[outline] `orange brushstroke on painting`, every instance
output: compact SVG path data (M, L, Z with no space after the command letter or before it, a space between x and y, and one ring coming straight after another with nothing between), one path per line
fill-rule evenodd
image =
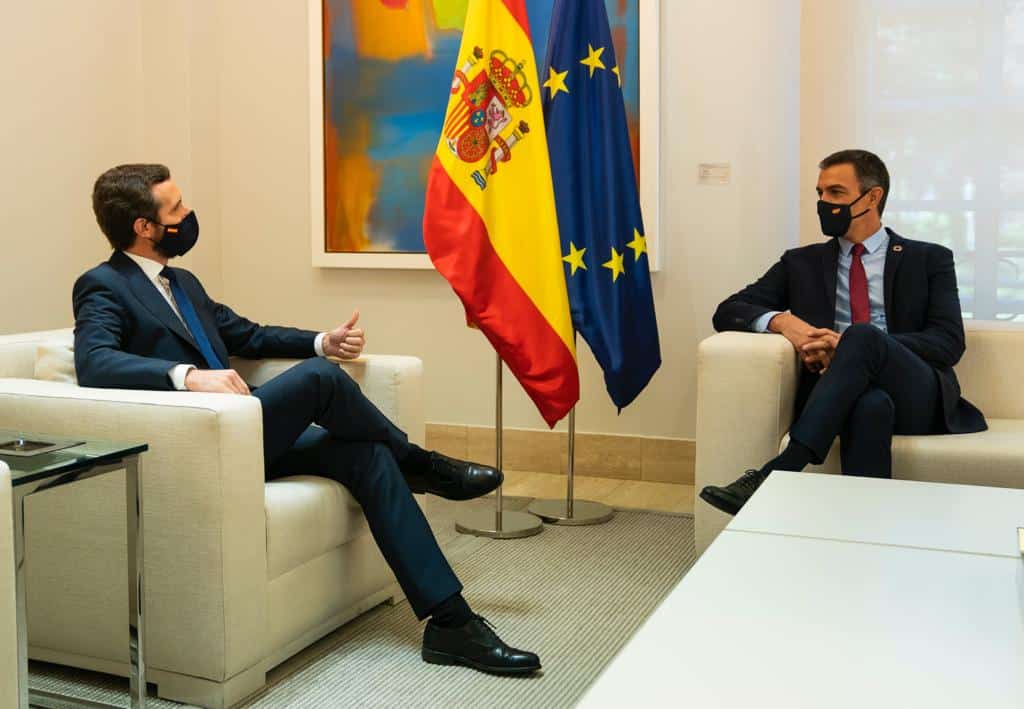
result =
M380 181L380 175L367 154L370 141L370 130L368 120L364 117L357 119L356 127L348 127L354 137L340 146L336 129L332 125L325 126L325 199L327 231L326 238L327 252L344 251L358 252L368 250L372 241L365 230Z
M428 15L424 0L408 0L403 6L397 3L378 0L352 0L353 37L357 53L362 57L393 61L422 56L429 59L433 56L428 31ZM434 24L431 11L429 18L430 24Z

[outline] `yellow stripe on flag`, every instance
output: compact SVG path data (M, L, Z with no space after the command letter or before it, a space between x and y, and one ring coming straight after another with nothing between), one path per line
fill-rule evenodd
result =
M494 249L513 277L575 357L575 346L562 260L543 113L541 88L538 81L538 70L530 38L502 0L471 0L459 55L459 66L479 46L484 54L469 76L486 69L493 51L499 50L520 65L533 97L525 107L510 107L511 123L499 133L503 138L525 121L529 131L511 148L511 160L498 163L496 172L488 177L485 190L473 178L474 171L482 171L487 159L468 164L451 151L443 135L436 155L448 175L482 219ZM460 90L450 97L447 115L449 120L464 107Z

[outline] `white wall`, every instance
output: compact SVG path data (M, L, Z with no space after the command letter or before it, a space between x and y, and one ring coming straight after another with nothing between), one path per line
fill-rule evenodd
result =
M692 438L695 426L695 352L698 341L711 333L710 318L716 302L766 269L784 247L797 243L796 189L799 124L799 0L747 1L675 0L663 3L662 270L653 281L662 338L663 367L642 397L619 417L606 396L600 372L584 346L580 355L583 393L577 421L580 430ZM266 320L323 329L343 321L354 307L361 308L372 351L415 354L425 360L429 421L486 425L493 421L493 353L480 335L465 328L460 305L444 281L434 272L312 270L309 251L307 18L305 4L225 0L222 27L221 199L224 247L224 297L242 312ZM542 421L517 385L506 387L506 424L520 427L543 427ZM733 184L721 187L696 186L696 164L701 161L733 163Z
M217 73L205 70L216 63L206 58L210 39L190 25L189 18L203 13L207 2L161 3L154 0L38 0L5 4L0 29L0 73L3 98L0 125L0 333L71 326L71 288L76 276L109 256L110 248L95 223L90 200L93 183L102 170L126 161L166 162L203 208L216 212L217 171L209 169L207 145L193 166L193 151L199 140L215 140L217 136L190 116L190 101L207 101ZM221 279L218 229L203 230L204 249L183 263L217 288Z
M72 3L45 0L31 3L5 3L0 38L0 65L3 105L0 115L0 226L0 333L71 325L71 284L80 271L106 257L109 250L96 228L89 200L94 179L116 156L136 154L142 138L142 99L125 88L142 84L139 7L130 0L98 0ZM104 26L104 32L82 32L89 26Z
M856 32L834 32L821 30L830 27L856 27L866 9L863 3L838 3L804 2L802 8L802 27L801 44L803 60L801 64L800 209L800 242L804 245L824 241L816 210L817 196L815 190L819 171L817 165L823 158L836 151L848 148L872 148L860 143L863 132L859 119L858 101L863 99L862 90L864 79L861 63L852 58L863 55L859 51L861 39Z

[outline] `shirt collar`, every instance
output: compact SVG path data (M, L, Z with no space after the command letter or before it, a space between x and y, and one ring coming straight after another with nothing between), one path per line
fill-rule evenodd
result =
M122 252L127 256L133 260L143 271L151 281L155 281L160 275L164 266L157 261L128 252Z
M883 225L876 233L863 242L865 250L868 254L873 254L888 241L888 235ZM839 238L839 245L844 256L849 256L853 247L853 243L844 238Z

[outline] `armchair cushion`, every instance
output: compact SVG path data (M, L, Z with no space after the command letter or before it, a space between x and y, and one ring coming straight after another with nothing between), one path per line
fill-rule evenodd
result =
M74 359L73 339L68 338L57 338L40 343L37 347L34 374L35 379L45 381L52 381L77 385L77 378Z
M358 504L344 487L329 478L304 475L281 478L267 483L265 487L265 499L267 534L267 580L272 580L299 566L360 536L369 533L369 528Z

